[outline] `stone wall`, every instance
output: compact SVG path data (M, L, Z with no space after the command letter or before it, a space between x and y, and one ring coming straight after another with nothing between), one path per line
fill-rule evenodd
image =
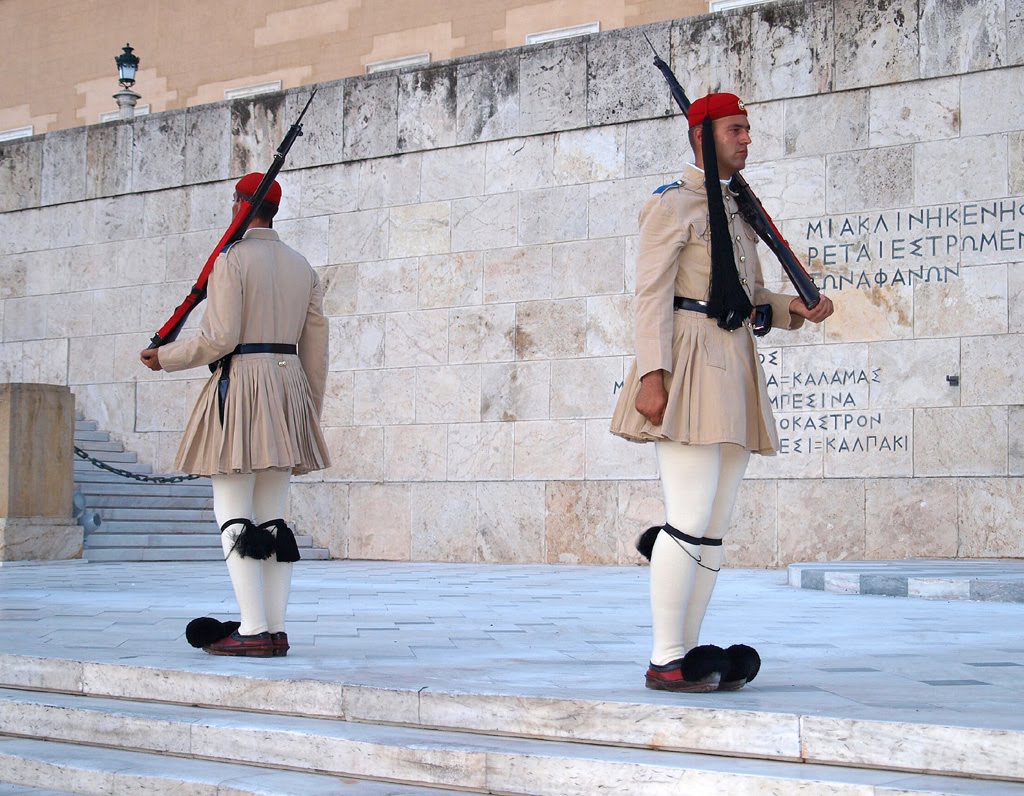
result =
M1024 0L824 0L775 4L454 61L421 69L322 85L283 175L282 237L307 254L326 282L332 351L325 422L335 464L293 487L296 522L339 557L461 561L621 563L637 560L630 543L640 528L662 520L653 448L611 438L606 426L631 353L631 299L639 207L689 156L684 132L643 34L666 56L692 97L723 87L749 100L755 141L747 178L838 307L828 323L793 334L774 332L761 345L784 446L781 456L753 460L728 541L732 565L775 566L795 560L916 556L1022 556L1024 541L1024 381L1017 374L1024 329ZM232 177L265 164L309 91L300 90L253 101L208 105L122 123L74 129L5 146L0 151L0 379L70 384L82 410L160 468L167 468L205 373L149 374L136 355L178 302L227 223ZM783 288L781 270L764 255L768 283Z

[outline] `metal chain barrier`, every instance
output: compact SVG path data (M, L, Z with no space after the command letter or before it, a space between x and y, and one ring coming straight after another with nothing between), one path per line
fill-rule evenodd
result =
M178 483L197 479L201 477L196 475L161 476L149 476L117 468L91 456L79 447L74 446L74 451L77 456L88 461L99 468L120 476L142 482L161 484L167 484Z

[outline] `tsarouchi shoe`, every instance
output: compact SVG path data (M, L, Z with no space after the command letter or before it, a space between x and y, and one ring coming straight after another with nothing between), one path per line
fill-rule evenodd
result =
M759 655L755 649L749 646L741 644L729 646L725 651L729 658L730 666L722 678L717 690L732 691L740 689L755 678L759 671L761 663Z
M252 657L270 657L274 655L274 647L269 633L265 632L256 635L244 636L235 631L226 637L203 647L204 651L213 655Z
M702 693L718 689L724 673L729 669L730 659L726 652L719 647L712 645L702 645L691 650L682 658L663 665L650 664L646 674L646 688L677 692Z
M278 657L286 656L290 648L289 646L287 633L282 631L271 633L272 646L273 650L273 656Z

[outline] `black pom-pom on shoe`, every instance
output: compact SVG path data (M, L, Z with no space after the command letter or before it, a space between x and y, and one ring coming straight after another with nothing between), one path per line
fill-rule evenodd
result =
M662 525L649 528L640 535L635 544L635 547L640 554L650 562L653 549L658 533L662 530Z
M725 650L730 662L729 668L722 678L718 690L729 691L738 690L751 681L757 676L761 663L759 655L755 649L749 646L741 644L735 644Z
M196 648L203 648L228 636L240 627L240 623L235 621L223 622L211 617L200 617L189 622L185 630L186 639L190 645Z

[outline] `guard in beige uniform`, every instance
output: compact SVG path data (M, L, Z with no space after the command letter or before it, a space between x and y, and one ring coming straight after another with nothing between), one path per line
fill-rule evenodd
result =
M763 373L757 355L751 321L755 316L778 328L796 329L807 319L819 323L832 313L832 304L825 296L812 311L798 298L765 290L757 253L755 232L739 217L736 201L725 183L744 167L751 138L746 109L735 94L711 94L692 103L688 116L696 164L687 166L680 181L659 188L641 211L636 287L636 361L625 382L612 419L611 433L639 442L655 441L665 501L666 523L643 534L637 548L651 559L651 598L654 640L646 681L648 688L676 691L703 691L740 688L756 675L760 662L755 650L740 644L725 650L712 645L698 646L699 633L723 558L722 542L750 453L774 454L778 440Z
M330 466L319 422L325 389L328 360L328 326L322 310L324 290L316 273L303 256L283 243L271 226L282 196L276 180L243 238L225 249L216 261L208 283L208 302L198 335L141 352L141 361L153 370L177 371L211 364L217 367L198 398L179 448L175 466L182 471L211 477L214 494L214 511L222 532L222 545L241 614L240 628L226 637L207 639L202 648L213 654L263 657L288 653L285 620L293 563L299 556L293 534L285 520L290 476ZM250 199L264 175L253 173L236 183L234 213L241 199Z

